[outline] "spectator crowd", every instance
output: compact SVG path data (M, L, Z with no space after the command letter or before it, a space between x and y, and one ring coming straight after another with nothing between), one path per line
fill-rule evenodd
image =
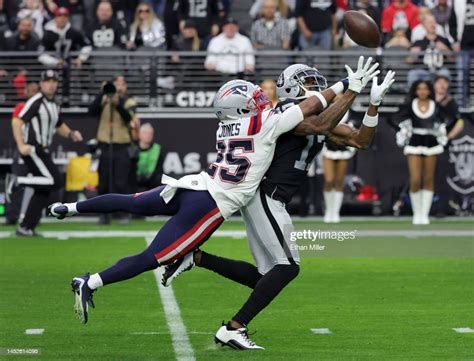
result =
M383 35L382 47L395 51L404 50L413 53L406 59L412 69L408 77L408 85L417 80L438 75L452 76L443 64L448 59L453 59L453 53L463 50L472 54L474 50L474 0L233 0L152 0L140 2L136 0L0 0L0 51L37 51L41 63L47 67L80 68L95 52L113 50L143 51L169 50L175 52L171 59L175 64L180 62L179 51L208 51L204 64L207 71L239 76L254 73L256 65L255 53L266 50L311 50L354 49L358 47L343 30L343 15L346 10L357 10L373 18L380 28ZM78 54L72 59L68 52Z

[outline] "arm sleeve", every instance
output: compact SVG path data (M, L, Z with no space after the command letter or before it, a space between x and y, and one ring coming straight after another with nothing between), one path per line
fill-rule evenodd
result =
M100 94L96 96L92 103L89 105L88 112L91 115L100 115L102 108L102 103L103 93L100 93Z
M305 0L298 0L296 1L295 10L295 17L302 17L304 16Z
M124 122L128 124L132 119L132 116L128 108L126 108L126 104L125 104L128 99L121 99L119 103L116 108L118 113L120 114Z

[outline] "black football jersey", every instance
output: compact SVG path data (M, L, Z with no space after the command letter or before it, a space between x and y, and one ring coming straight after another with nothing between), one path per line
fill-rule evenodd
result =
M314 158L323 148L325 136L321 135L297 136L291 131L282 135L278 138L272 162L261 183L261 187L268 196L286 203L290 202L291 199L305 181L307 172ZM298 104L301 100L291 99L287 99L278 103L275 108L275 112L282 112L293 105Z

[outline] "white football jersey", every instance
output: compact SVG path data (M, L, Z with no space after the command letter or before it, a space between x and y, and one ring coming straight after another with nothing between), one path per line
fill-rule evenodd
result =
M255 116L220 122L216 135L217 160L211 164L206 172L201 173L208 190L217 204L222 214L226 218L230 216L248 203L255 193L273 158L277 138L297 126L304 119L300 106L296 105L282 113L276 113L273 109L264 111Z

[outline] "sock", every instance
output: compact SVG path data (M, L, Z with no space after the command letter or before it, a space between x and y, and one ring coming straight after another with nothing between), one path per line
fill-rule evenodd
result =
M65 203L64 205L67 207L68 211L68 215L74 215L78 214L77 207L77 202L73 202L75 203Z
M96 274L91 275L87 283L88 287L92 290L96 289L103 286L103 283L101 278L99 274L98 273L94 273Z
M419 191L417 192L409 192L412 207L413 217L413 222L418 224L421 211L421 192Z
M128 204L133 202L133 196L128 195L116 194L105 194L82 201L76 204L76 210L80 213L110 213L110 212L126 210Z
M259 280L249 298L245 304L233 318L237 322L245 326L249 324L252 319L260 312L280 293L282 289L298 275L299 271L299 266L295 264L291 265L277 265L267 273Z
M332 217L333 201L333 191L324 191L323 194L324 195L325 207L324 222L329 223L327 222L331 222Z
M123 258L114 265L99 273L99 275L104 285L106 285L125 280L132 278L144 272L151 270L156 269L159 265L153 253L148 250L146 250L141 253L133 256Z
M333 191L333 203L334 201L332 212L332 220L335 221L339 221L340 217L340 210L342 205L344 193L340 191Z
M201 251L201 259L198 266L212 271L224 277L251 288L253 289L262 276L258 271L257 267L249 263L242 261L238 261L220 257Z
M434 192L429 190L423 189L418 193L421 193L421 216L425 218L425 219L429 219L429 215L432 203L433 196Z

